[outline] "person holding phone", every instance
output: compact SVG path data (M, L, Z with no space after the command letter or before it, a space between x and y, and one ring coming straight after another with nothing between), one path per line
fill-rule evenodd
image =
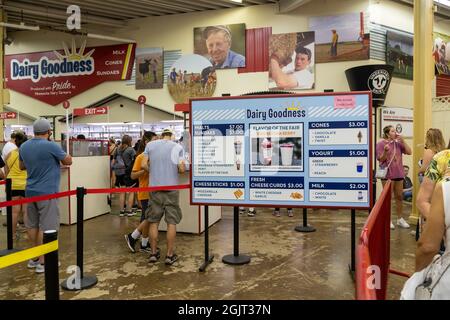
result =
M412 155L412 151L401 135L397 133L393 126L386 126L383 130L383 140L379 141L376 146L376 155L381 167L386 168L387 166L387 173L386 178L381 180L383 187L384 187L388 179L392 181L395 203L396 203L397 225L402 228L409 228L409 225L402 216L403 214L403 182L405 174L404 173L402 154ZM394 225L391 221L391 229L395 229Z

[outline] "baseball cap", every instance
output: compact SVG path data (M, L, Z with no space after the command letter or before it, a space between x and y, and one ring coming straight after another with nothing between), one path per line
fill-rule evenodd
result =
M172 129L168 128L165 128L162 132L162 134L164 134L168 133L173 134L173 133Z
M52 129L51 128L50 122L46 119L45 118L41 118L34 121L33 126L33 130L35 134L42 134L47 132Z

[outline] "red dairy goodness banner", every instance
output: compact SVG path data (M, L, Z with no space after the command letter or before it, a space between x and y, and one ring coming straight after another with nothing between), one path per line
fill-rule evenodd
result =
M128 80L131 76L135 52L136 44L123 44L119 45L84 48L84 44L79 50L69 49L54 51L12 55L6 55L4 60L5 64L5 71L6 87L51 105L56 105L77 95L101 83L108 81Z

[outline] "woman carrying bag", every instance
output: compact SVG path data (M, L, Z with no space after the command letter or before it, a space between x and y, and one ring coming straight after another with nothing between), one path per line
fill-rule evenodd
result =
M398 134L393 126L386 126L383 130L383 140L379 141L376 146L376 155L382 169L377 171L377 177L381 179L383 187L384 187L388 179L392 181L394 197L396 203L397 225L403 228L409 228L409 225L402 216L403 214L403 188L404 172L402 154L412 155L411 149L400 135ZM395 225L391 222L390 229L395 229Z

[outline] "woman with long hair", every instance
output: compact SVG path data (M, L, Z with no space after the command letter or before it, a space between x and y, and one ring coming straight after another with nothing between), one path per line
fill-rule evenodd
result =
M19 149L22 144L27 141L27 136L21 132L17 132L15 138L15 143L17 148L13 150L7 155L5 163L5 176L11 179L12 185L12 200L17 200L25 198L25 191L27 176L27 170L21 170L19 166ZM19 216L22 211L25 220L26 210L25 211L26 206L22 205L16 205L12 207L13 229L13 235L17 234L16 233L16 228Z
M383 140L379 141L376 146L376 153L377 159L380 163L380 167L387 168L387 173L385 178L381 180L383 187L384 187L388 180L391 180L393 188L394 197L396 205L397 225L403 228L409 228L409 225L402 216L403 214L403 188L404 172L402 154L412 155L412 151L401 135L398 134L393 126L386 126L383 130ZM395 229L394 225L391 220L391 229Z
M434 128L430 128L426 134L426 138L423 157L422 156L421 166L418 173L420 182L422 182L423 176L427 169L434 155L445 149L445 142L441 130Z
M136 181L131 179L131 171L135 155L136 155L135 151L132 147L132 138L128 135L124 135L122 138L121 144L116 151L113 160L113 168L115 172L116 176L116 186L120 188L133 187L137 184ZM119 215L123 217L126 213L129 216L133 216L136 214L132 210L134 199L134 193L129 193L127 204L125 207L125 198L127 193L120 193L119 200L119 207L120 211Z

